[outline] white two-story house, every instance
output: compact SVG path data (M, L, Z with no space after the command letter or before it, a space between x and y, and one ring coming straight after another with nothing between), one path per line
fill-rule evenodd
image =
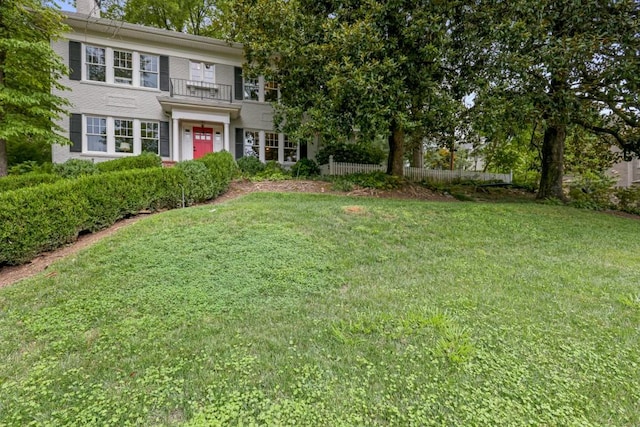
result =
M66 12L66 23L71 29L62 39L52 42L53 49L68 63L70 75L61 82L71 90L60 93L71 102L70 115L61 121L62 128L66 130L72 146L53 146L53 161L59 163L71 158L89 159L97 162L149 151L159 154L165 162L171 162L199 158L207 153L225 150L231 152L236 159L248 154L257 156L263 162L273 160L289 166L309 154L307 144L290 141L285 134L274 132L272 102L279 98L278 86L261 78L245 79L242 70L243 46L213 39L101 18L92 0L77 0L78 13Z

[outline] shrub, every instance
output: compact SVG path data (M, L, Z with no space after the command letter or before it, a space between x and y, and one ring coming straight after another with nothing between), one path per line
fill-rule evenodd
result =
M207 167L215 182L219 183L220 187L218 190L218 194L227 190L232 179L238 176L239 172L238 166L233 157L229 152L223 151L221 152L209 153L196 161L203 163Z
M29 173L22 175L12 175L0 178L0 193L7 191L13 191L22 188L31 187L47 183L52 183L61 179L59 175L40 173Z
M367 164L381 164L387 156L379 147L367 144L339 143L332 143L320 149L316 156L316 160L320 165L329 163L329 158L332 154L335 162L341 162Z
M40 164L37 161L29 160L10 167L8 171L8 175L21 175L30 173L49 174L53 173L53 165L51 162L47 162Z
M253 176L265 170L265 164L261 162L257 157L253 156L245 156L237 160L237 165L243 175L248 176Z
M598 210L608 209L613 207L612 199L613 193L613 187L614 181L610 178L602 175L594 174L585 174L575 178L569 185L569 193L570 203L574 206L580 208Z
M64 178L76 178L80 176L100 173L97 167L91 160L70 159L65 162L60 164L54 164L53 169L54 173Z
M640 186L636 186L628 188L618 188L614 191L614 195L617 200L616 209L625 212L633 214L640 215Z
M294 177L307 177L316 176L320 174L320 169L316 162L310 159L305 158L300 160L295 164L291 168L291 175Z
M36 187L25 188L0 194L0 256L0 265L7 264L20 264L28 261L41 252L53 249L74 240L85 224L89 216L88 204L84 195L76 191L74 181L61 180L55 183L40 185Z
M95 164L100 172L110 172L135 169L141 169L155 167L161 167L163 163L159 155L153 153L145 152L139 155L131 157L125 157Z
M202 202L211 199L217 195L220 191L217 184L214 180L212 175L207 168L204 163L192 160L177 163L175 168L183 173L186 179L186 183L184 186L185 196L187 205Z
M256 178L260 179L277 181L275 180L283 180L290 179L291 176L290 173L283 168L282 165L275 161L268 161L265 165L264 170L256 174Z
M0 193L0 265L21 264L31 259L40 252L53 249L74 240L80 232L85 230L94 231L108 226L120 219L147 209L171 208L180 206L182 189L196 201L213 194L215 188L221 188L222 184L215 182L204 164L191 161L179 163L175 168L150 168L90 175L71 180L60 179L54 183Z

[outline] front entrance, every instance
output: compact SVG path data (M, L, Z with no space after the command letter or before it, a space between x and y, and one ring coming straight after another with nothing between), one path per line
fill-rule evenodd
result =
M204 155L213 151L213 128L197 127L193 127L193 158L196 159L203 157Z

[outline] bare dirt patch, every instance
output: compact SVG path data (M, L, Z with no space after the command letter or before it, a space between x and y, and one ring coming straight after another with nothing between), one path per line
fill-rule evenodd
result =
M233 182L227 192L210 203L217 204L253 192L294 192L339 194L353 196L362 196L386 198L432 200L437 201L450 201L455 200L450 196L445 196L415 184L408 183L400 188L392 190L378 190L357 188L348 193L332 191L330 182L320 181L288 180L284 181L263 181L259 182L243 181ZM58 260L75 253L149 215L143 214L122 220L109 228L95 233L81 236L73 243L53 251L44 253L39 255L29 263L18 266L10 266L0 267L0 287L12 284L20 280L34 275L47 269L49 265Z

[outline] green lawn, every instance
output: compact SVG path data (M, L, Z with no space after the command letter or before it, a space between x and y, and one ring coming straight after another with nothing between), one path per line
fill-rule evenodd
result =
M166 212L141 221L90 248L50 267L46 274L0 290L0 425L226 425L231 424L302 425L550 425L565 426L640 425L640 221L556 206L529 204L435 203L314 195L260 193L222 204Z

